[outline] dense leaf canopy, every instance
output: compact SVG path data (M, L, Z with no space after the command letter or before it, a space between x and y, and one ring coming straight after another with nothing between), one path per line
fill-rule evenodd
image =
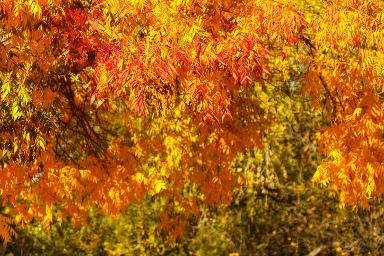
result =
M177 227L182 227L190 216L199 214L197 206L201 203L216 205L230 202L234 186L243 185L243 179L231 171L231 161L244 149L262 145L261 134L275 122L265 101L268 86L274 86L284 93L301 84L315 106L322 110L329 125L318 133L319 148L326 156L314 176L315 181L322 183L339 192L341 204L369 206L369 199L384 192L383 98L384 72L384 5L380 0L327 1L189 0L185 1L175 0L5 0L0 2L0 76L1 94L0 125L1 171L0 188L3 205L11 206L19 221L28 222L34 217L40 217L47 224L52 220L52 206L60 201L59 218L71 214L75 221L92 206L98 205L104 213L117 214L133 201L149 195L160 195L166 210L162 216L162 227L181 232ZM0 219L0 233L8 240L10 218Z

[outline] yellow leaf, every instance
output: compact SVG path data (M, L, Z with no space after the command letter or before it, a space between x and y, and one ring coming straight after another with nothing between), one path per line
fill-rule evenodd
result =
M166 189L166 184L164 182L160 181L156 181L155 185L154 186L154 191L156 194L161 192L162 190Z
M357 117L361 114L362 110L361 108L356 108L353 113L353 116Z

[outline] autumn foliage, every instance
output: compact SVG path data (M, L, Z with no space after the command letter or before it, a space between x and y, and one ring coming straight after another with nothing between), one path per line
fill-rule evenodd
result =
M82 0L72 1L50 0L5 0L0 2L0 54L3 60L0 64L1 106L0 112L1 154L0 188L3 205L12 207L18 222L27 223L34 217L40 218L48 225L52 219L52 207L59 202L59 219L71 214L76 221L92 206L98 205L104 213L117 214L132 202L150 195L164 198L163 228L173 230L177 234L190 216L199 214L198 205L202 203L216 205L230 202L233 188L244 183L241 178L231 172L231 162L239 151L261 145L261 135L274 120L262 106L262 101L256 93L272 83L277 86L303 84L303 93L309 95L315 107L322 108L330 126L318 133L319 147L326 157L313 178L339 192L341 204L369 206L369 198L380 195L384 191L383 146L384 11L382 1L331 1L185 0ZM5 239L9 239L9 219L0 220L0 232ZM314 1L322 9L310 8Z

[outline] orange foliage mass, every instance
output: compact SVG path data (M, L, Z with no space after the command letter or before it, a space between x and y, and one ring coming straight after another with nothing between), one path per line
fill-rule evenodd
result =
M0 188L3 204L11 205L21 221L28 222L33 216L42 218L48 225L52 218L52 207L58 202L61 217L71 214L75 220L96 204L106 213L117 214L133 201L149 195L158 195L179 206L183 215L198 214L198 203L217 204L230 202L232 190L241 181L231 171L230 164L238 152L261 144L261 134L273 120L262 109L253 88L282 75L285 80L289 80L288 69L296 65L301 80L316 106L324 105L331 124L319 134L320 147L327 157L313 178L339 191L342 204L368 205L368 199L383 193L383 109L382 90L384 73L383 8L378 1L325 1L327 5L317 17L308 18L299 1L203 0L123 0L68 1L54 0L5 0L0 3L0 55L3 60L0 64L1 95L2 101L0 132L3 140L0 144L2 152ZM175 225L168 217L170 213L163 215L163 226L169 228ZM0 218L0 233L7 239L2 223ZM196 196L185 193L187 189L195 191ZM186 223L179 215L177 223ZM280 68L276 63L285 63Z

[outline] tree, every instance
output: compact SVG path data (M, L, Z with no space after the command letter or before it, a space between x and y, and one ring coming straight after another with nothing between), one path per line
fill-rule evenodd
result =
M250 150L238 155L232 165L235 171L242 174L248 186L235 189L233 199L228 207L218 207L200 206L201 217L190 222L183 235L176 241L169 240L166 232L159 232L159 213L163 208L159 197L149 197L145 200L132 204L114 220L91 210L85 225L72 226L67 218L61 224L54 220L49 229L45 230L41 222L34 221L22 229L18 229L18 236L3 249L3 254L52 255L227 255L298 255L314 254L321 255L347 255L351 254L364 255L379 255L384 245L382 230L384 229L382 216L384 212L381 200L372 200L372 209L355 211L349 208L340 209L335 194L311 183L311 179L314 171L321 160L321 155L316 148L316 132L322 125L323 119L320 111L312 109L306 97L301 95L299 86L288 87L286 92L280 91L280 87L270 84L264 92L259 91L258 96L264 101L263 106L274 118L273 124L263 135L263 148Z
M317 94L321 88L325 91L326 98L324 104L332 108L332 122L330 126L322 130L319 135L320 146L327 158L319 167L313 179L321 182L340 192L340 203L356 206L359 204L369 208L369 199L373 196L380 196L383 192L383 128L382 124L383 112L383 96L382 92L384 83L383 49L383 4L379 1L352 1L342 2L336 1L322 12L318 19L313 23L310 70L307 74L307 87L312 94Z
M368 205L369 196L381 194L381 87L383 83L383 11L379 1L312 1L309 9L305 1L252 1L246 0L186 1L138 0L126 1L104 0L6 0L1 3L0 54L5 61L0 64L1 94L1 128L2 168L0 185L3 205L10 205L20 221L27 222L34 216L42 218L47 225L51 220L53 204L60 202L59 216L71 214L76 221L90 206L98 205L104 213L116 214L132 202L148 194L161 196L168 207L163 216L163 228L174 229L175 234L182 232L176 228L185 224L189 216L198 214L198 204L203 203L216 205L230 202L233 187L243 182L230 171L230 163L239 151L262 144L259 136L274 121L263 108L256 92L278 78L285 87L291 83L305 83L314 102L324 107L331 124L319 137L329 158L320 166L313 178L339 191L341 203ZM6 233L0 224L0 233L7 239ZM183 217L168 218L176 213ZM357 127L363 131L356 134Z

